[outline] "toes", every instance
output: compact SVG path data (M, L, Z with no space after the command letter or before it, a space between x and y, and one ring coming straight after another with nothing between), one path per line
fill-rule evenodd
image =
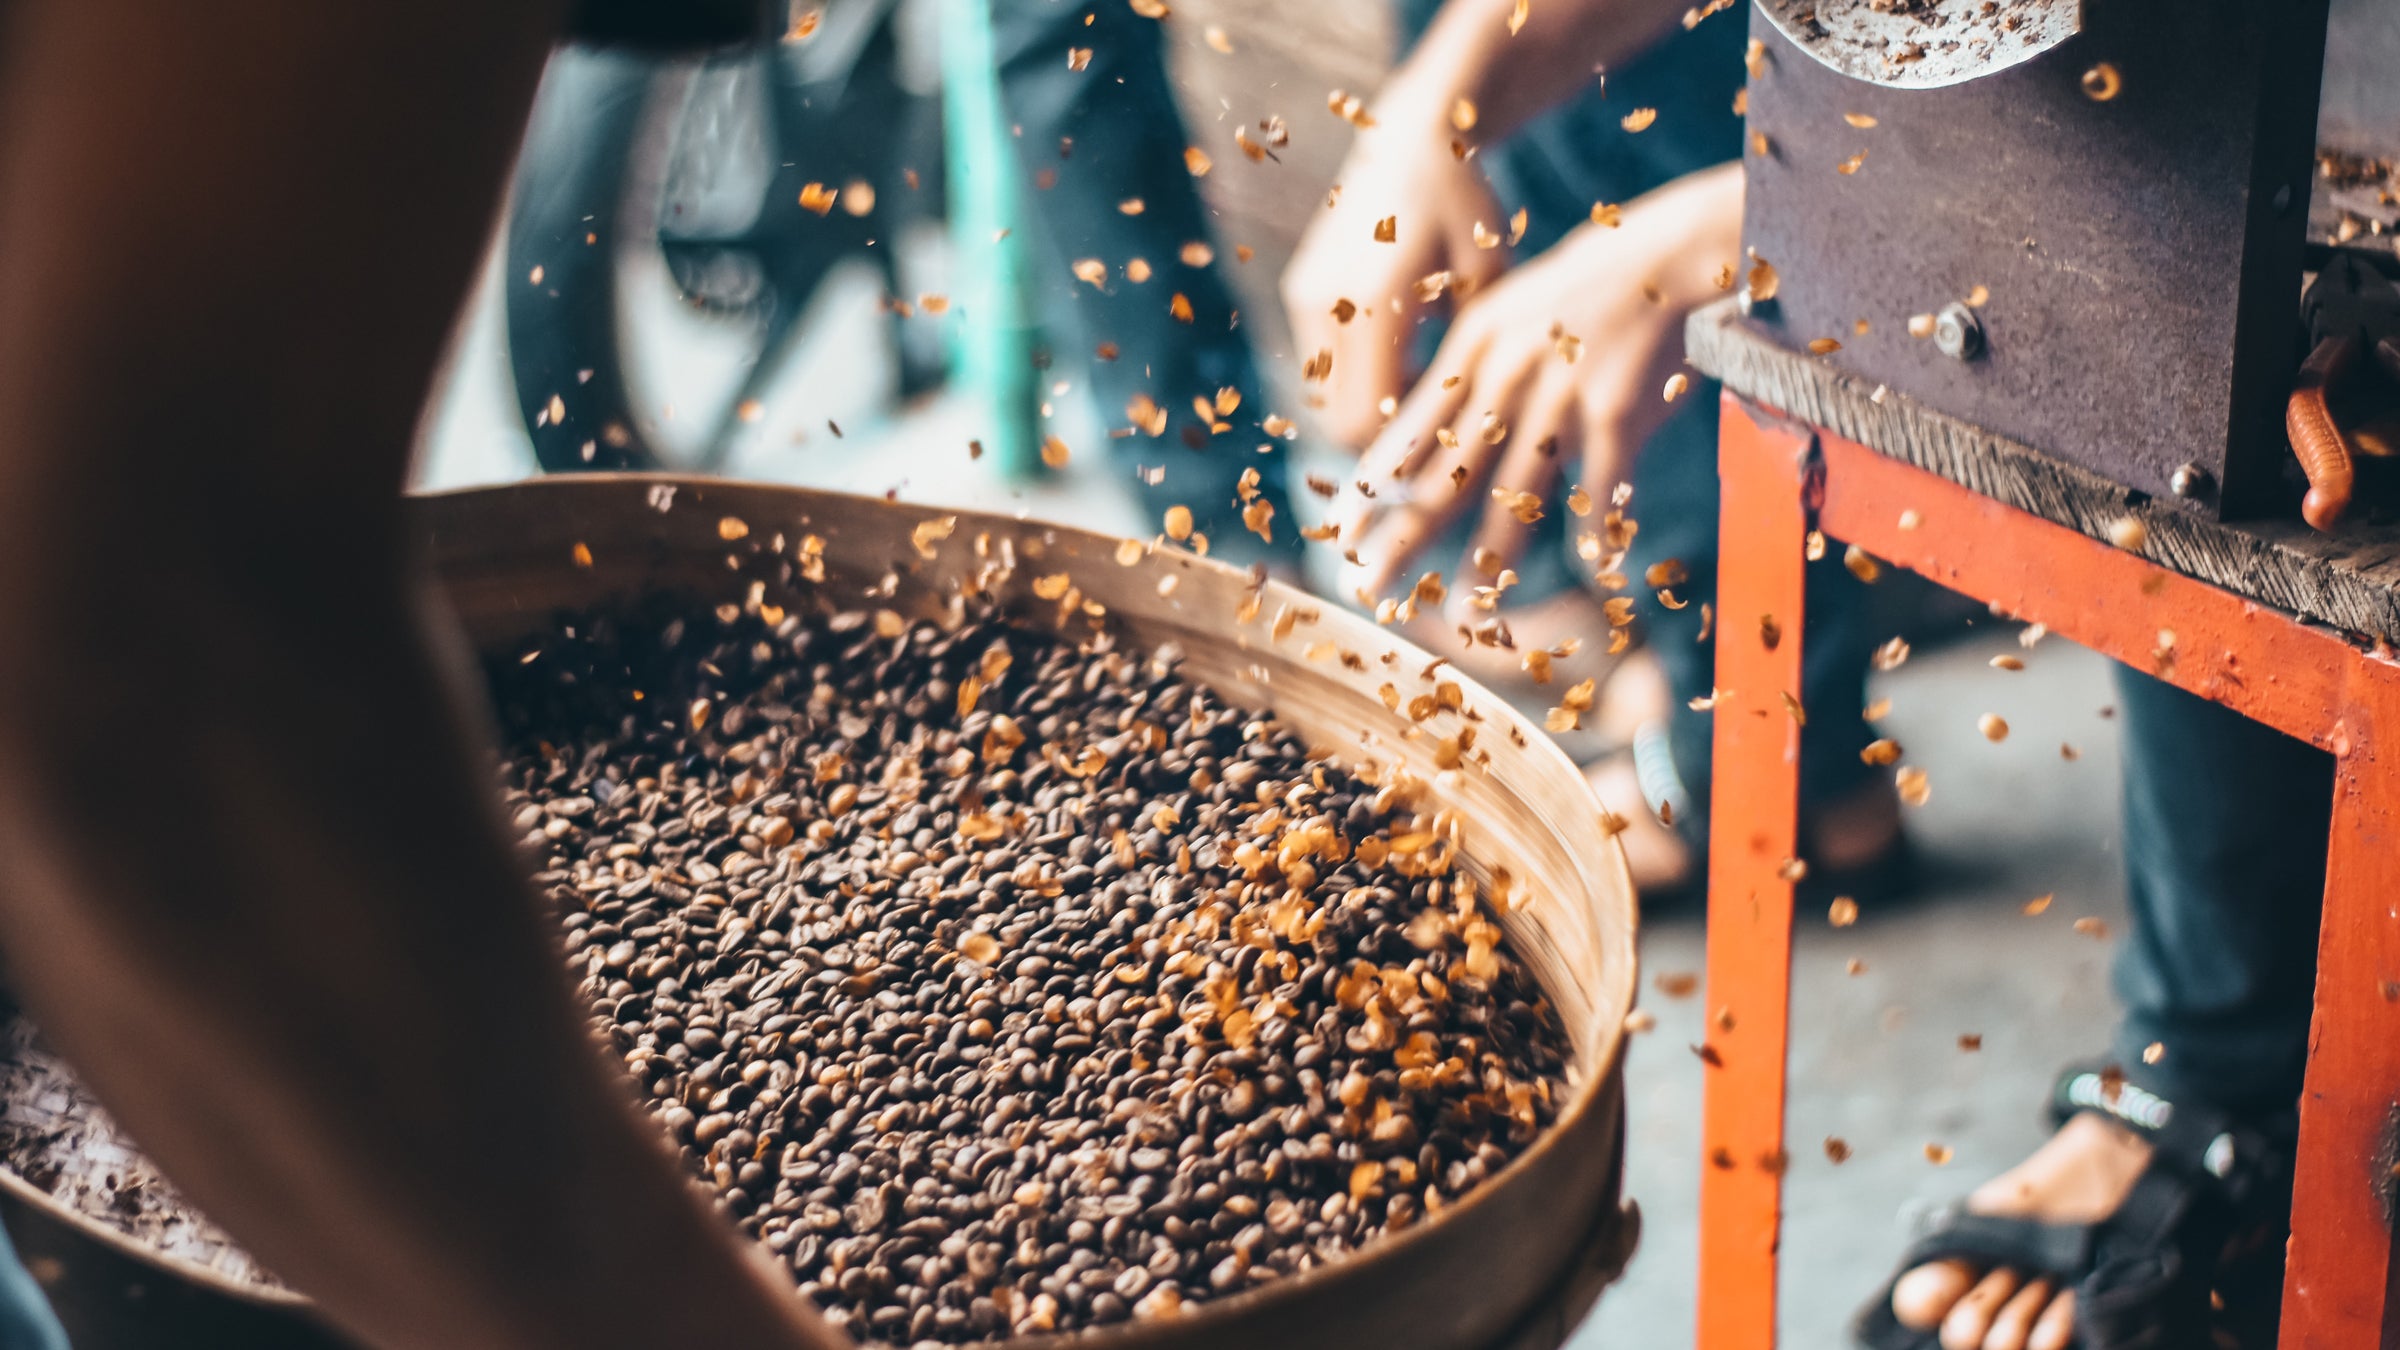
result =
M1939 1339L1944 1350L1980 1350L1995 1316L2020 1288L2021 1276L2004 1267L1989 1272L1968 1291L1942 1320Z
M2035 1279L2026 1284L2000 1308L1982 1342L1982 1350L2028 1350L2028 1342L2038 1318L2050 1303L2054 1287L2045 1279Z
M1974 1268L1956 1259L1928 1263L1909 1270L1895 1283L1891 1300L1895 1316L1904 1325L1916 1331L1929 1330L1938 1325L1957 1302L1977 1282Z
M2027 1350L2065 1350L2074 1334L2074 1315L2075 1295L2071 1289L2055 1298L2035 1324L2027 1343Z

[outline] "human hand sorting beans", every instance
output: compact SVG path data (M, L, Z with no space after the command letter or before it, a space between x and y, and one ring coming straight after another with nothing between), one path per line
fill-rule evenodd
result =
M1441 274L1446 295L1466 297L1507 267L1506 219L1479 169L1449 153L1422 153L1421 144L1437 140L1448 129L1441 111L1417 111L1409 100L1394 98L1378 114L1391 120L1363 131L1344 172L1331 210L1309 231L1282 282L1298 350L1331 360L1318 419L1341 442L1361 446L1373 438L1384 420L1384 405L1405 387L1409 340L1424 308L1417 299L1425 278Z
M1739 245L1739 166L1696 173L1624 207L1621 229L1594 224L1509 274L1509 238L1520 224L1505 217L1475 157L1675 29L1689 6L1665 0L1447 0L1377 96L1330 206L1311 226L1282 284L1302 359L1327 360L1318 424L1336 440L1367 451L1361 474L1377 494L1339 523L1378 592L1497 481L1537 493L1559 477L1562 456L1590 456L1582 478L1599 493L1659 418L1657 393L1680 348L1681 315L1714 293L1709 282ZM1410 348L1421 325L1449 306L1455 323L1428 371L1411 379ZM1521 528L1502 503L1486 513L1478 542L1506 555L1522 549Z
M1430 365L1362 458L1359 476L1377 495L1359 500L1341 527L1364 568L1363 589L1379 595L1458 521L1476 519L1469 551L1506 566L1518 560L1529 532L1524 502L1546 503L1562 474L1575 464L1585 491L1600 499L1629 474L1632 457L1671 411L1667 381L1681 363L1683 318L1718 293L1738 252L1742 181L1738 164L1691 174L1622 207L1621 223L1584 225L1547 253L1512 272L1465 307Z
M1316 410L1319 427L1343 444L1364 448L1375 436L1409 382L1410 342L1423 320L1467 300L1507 268L1513 228L1472 153L1505 137L1616 62L1640 51L1677 22L1688 7L1677 0L1552 0L1526 7L1518 0L1448 0L1401 64L1354 120L1361 130L1324 211L1309 228L1281 282L1298 352L1305 358L1331 360Z

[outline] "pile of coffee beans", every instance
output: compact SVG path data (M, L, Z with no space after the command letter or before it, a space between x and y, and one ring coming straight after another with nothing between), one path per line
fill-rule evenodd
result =
M1565 1032L1458 862L1447 819L1417 813L1405 782L1370 783L1311 753L1293 732L1177 676L1175 651L1131 652L1097 632L1066 639L975 617L939 625L886 611L787 615L753 595L747 608L581 614L490 669L507 736L504 794L563 926L565 953L601 1033L645 1091L656 1120L731 1218L772 1252L835 1324L870 1342L950 1343L1156 1317L1324 1264L1456 1201L1528 1145L1566 1102Z

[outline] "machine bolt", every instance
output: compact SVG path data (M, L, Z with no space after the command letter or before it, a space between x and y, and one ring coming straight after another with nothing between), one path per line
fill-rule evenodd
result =
M2175 495L2181 498L2194 500L2206 498L2214 489L2213 475L2199 464L2187 462L2174 470L2170 479L2170 486Z
M1933 336L1935 345L1943 354L1961 361L1973 360L1983 354L1985 347L1984 333L1979 319L1971 308L1962 302L1951 302L1936 314Z

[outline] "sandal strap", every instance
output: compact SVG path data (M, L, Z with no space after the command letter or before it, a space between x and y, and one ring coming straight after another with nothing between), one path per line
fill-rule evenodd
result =
M2288 1176L2289 1149L2266 1132L2202 1102L2172 1100L2152 1087L2131 1079L2116 1065L2095 1063L2069 1068L2055 1083L2049 1110L2054 1127L2073 1115L2087 1111L2110 1117L2151 1143L2154 1160L2188 1178L2217 1186L2237 1209L2247 1209L2255 1196L2275 1194L2276 1185Z
M2077 1335L2084 1350L2174 1350L2208 1344L2212 1317L2206 1275L2228 1232L2230 1214L2219 1189L2154 1157L2110 1219L2101 1225L2092 1269L2077 1285Z
M2226 1211L2220 1195L2173 1168L2152 1160L2111 1215L2099 1225L2094 1257L2095 1268L2127 1253L2181 1246L2186 1236L2199 1232L2211 1249L2222 1240Z
M1905 1270L1934 1261L1961 1260L1985 1266L2004 1266L2066 1284L2078 1283L2092 1267L2101 1225L2056 1223L2018 1217L1978 1214L1954 1202L1929 1214L1922 1233L1908 1248L1898 1268Z
M1635 728L1632 744L1632 758L1636 779L1646 806L1655 814L1662 808L1677 825L1687 825L1696 820L1695 803L1675 763L1667 723L1660 719L1646 719Z
M1984 1266L2001 1265L2049 1277L2063 1287L2079 1285L2094 1257L2099 1225L2044 1223L2036 1220L1974 1214L1955 1202L1930 1213L1918 1223L1919 1233L1880 1290L1859 1312L1852 1325L1853 1342L1867 1350L1940 1350L1936 1333L1904 1326L1896 1317L1890 1302L1903 1273L1931 1261L1956 1259Z
M2211 1252L2224 1240L2224 1213L2216 1191L2174 1168L2153 1161L2112 1214L2095 1223L2079 1224L1976 1214L1955 1203L1933 1213L1898 1265L1899 1272L1939 1260L1961 1260L1984 1268L2004 1266L2076 1292L2076 1350L2183 1350L2206 1343L2211 1314L2205 1282L2195 1276L2195 1252ZM1915 1340L1888 1315L1889 1283L1857 1323L1859 1341L1876 1349L1935 1345L1931 1339Z
M2206 1292L2188 1279L2184 1255L2173 1248L2163 1248L2104 1261L2076 1290L2075 1328L2078 1350L2180 1350L2208 1344Z

